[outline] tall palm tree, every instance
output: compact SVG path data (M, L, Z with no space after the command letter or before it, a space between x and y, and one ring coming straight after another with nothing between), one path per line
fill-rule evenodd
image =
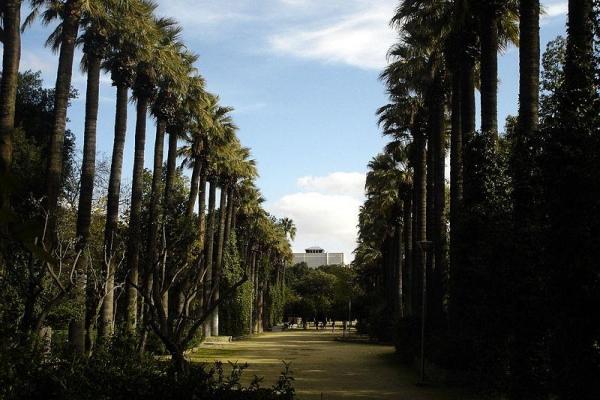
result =
M90 229L92 214L92 201L94 185L96 146L96 129L98 112L101 65L108 46L107 36L108 26L112 21L108 17L108 9L98 8L95 14L84 13L81 20L84 32L78 42L83 44L84 57L81 62L82 70L87 73L83 157L81 171L80 190L76 228L77 246L83 253L82 269L78 270L82 277L86 276L85 269L88 264L88 253L87 244L90 234ZM84 333L87 328L87 349L91 349L91 333L90 329L91 316L86 315L86 300L85 293L87 282L81 278L75 291L77 304L81 317L72 322L69 332L69 339L76 349L82 350L84 346L79 345L84 342Z
M176 69L180 66L178 49L162 41L170 28L175 22L169 19L160 18L155 22L158 33L158 39L154 45L154 53L151 59L139 61L136 70L136 80L132 90L136 101L136 117L135 144L132 189L129 224L129 234L127 250L127 266L128 270L127 291L127 310L126 314L127 328L128 333L134 333L137 325L137 312L139 261L142 237L141 232L144 157L146 130L146 119L150 104L156 93L159 75L173 72L173 76L178 76Z
M99 328L99 336L104 339L113 333L114 309L114 279L118 249L117 232L119 217L119 211L123 157L126 133L129 90L135 82L136 66L136 60L149 57L152 50L148 43L156 38L155 26L152 14L154 7L153 3L142 2L140 12L132 12L126 8L115 7L113 18L120 23L114 25L109 35L109 48L104 66L111 74L111 78L116 89L116 104L114 134L114 139L108 188L106 219L104 234L104 240L106 288L101 308Z
M12 138L14 126L16 97L21 47L20 25L21 11L21 0L6 0L0 8L0 15L2 19L2 41L3 45L2 74L0 82L0 177L3 181L0 191L0 209L8 200L5 189L9 184L4 180L8 175L12 160Z
M53 49L59 52L59 57L54 97L54 121L49 145L46 184L47 193L46 204L50 217L49 227L51 232L55 229L55 217L62 177L63 147L67 116L67 110L71 87L72 70L76 43L82 11L87 11L95 15L95 1L73 0L67 0L63 2L55 0L32 0L33 13L28 19L30 21L45 7L42 19L46 24L59 17L61 21L59 26L49 39L49 43L53 44Z

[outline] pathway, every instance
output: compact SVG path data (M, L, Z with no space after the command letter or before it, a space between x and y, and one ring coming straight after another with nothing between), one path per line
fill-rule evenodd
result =
M446 389L416 386L417 378L416 374L408 368L401 366L394 360L394 347L372 344L337 342L334 335L330 332L310 330L298 330L265 334L246 340L207 346L190 355L193 360L201 362L229 361L249 364L249 368L244 372L246 382L255 375L264 377L264 386L270 386L276 381L283 366L281 359L290 362L295 380L294 385L299 400L321 399L326 400L340 399L344 400L357 399L432 400L463 400L471 398L460 391Z

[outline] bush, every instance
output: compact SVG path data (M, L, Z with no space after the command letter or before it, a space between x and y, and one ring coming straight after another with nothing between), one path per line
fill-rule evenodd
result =
M148 357L142 359L131 356L136 353L131 343L126 340L116 339L111 343L96 350L91 358L69 357L64 354L47 356L43 358L35 353L14 347L0 354L0 399L7 400L35 399L54 400L121 399L125 400L148 399L174 400L189 399L242 399L255 400L294 399L293 381L287 364L277 383L271 388L260 388L260 379L256 379L247 387L240 384L240 378L247 365L233 365L230 375L226 377L221 363L217 363L214 368L207 370L204 365L192 364L187 375L175 375L168 362Z

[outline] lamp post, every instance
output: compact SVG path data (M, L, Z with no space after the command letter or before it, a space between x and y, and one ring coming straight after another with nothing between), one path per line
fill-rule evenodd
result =
M432 241L419 241L419 247L422 253L421 256L422 278L422 302L421 325L420 362L420 384L425 384L425 332L426 326L427 294L427 254L432 247Z

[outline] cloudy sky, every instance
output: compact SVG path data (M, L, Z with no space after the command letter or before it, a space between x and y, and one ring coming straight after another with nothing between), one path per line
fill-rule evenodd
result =
M200 55L198 68L207 81L208 89L220 95L223 104L233 106L242 141L253 149L261 176L258 183L267 199L266 207L277 216L290 216L297 224L298 232L294 247L298 252L311 245L319 245L330 251L343 251L349 260L355 243L358 207L362 204L366 164L385 144L376 127L375 110L386 102L384 88L377 77L386 62L386 52L396 36L387 25L398 0L157 0L160 14L177 18L184 28L184 37L190 49ZM54 83L57 57L42 45L53 27L34 25L23 36L22 69L40 70L48 87ZM510 48L500 60L499 114L501 119L517 110L518 51ZM107 76L102 79L98 142L98 151L108 156L111 152L114 114L114 91ZM542 44L564 32L566 1L542 0L547 9L542 25ZM76 134L80 147L83 128L84 100L79 98L69 112L69 127ZM131 175L132 168L134 111L131 106L124 175ZM85 78L76 67L72 84L85 94ZM153 148L153 133L149 130L146 150L149 155ZM151 158L146 156L146 165L150 168Z

